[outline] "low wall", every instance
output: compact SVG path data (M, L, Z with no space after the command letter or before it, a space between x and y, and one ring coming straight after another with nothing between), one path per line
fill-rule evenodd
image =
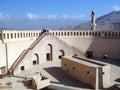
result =
M0 68L0 75L5 75L6 73L6 66L4 66Z
M103 63L100 63L100 62L88 59L85 59L74 56L72 57L68 56L70 57L63 57L61 63L61 69L66 73L72 76L78 80L84 82L82 83L88 84L94 88L95 89L101 88L105 88L109 87L110 83L110 66Z
M110 85L110 66L108 65L103 67L102 68L102 75L103 87L106 88Z
M62 58L61 65L62 65L61 68L64 72L72 76L78 80L84 82L86 84L90 85L91 86L96 90L97 90L98 86L98 69L94 67L92 67L79 63L69 60L65 58Z

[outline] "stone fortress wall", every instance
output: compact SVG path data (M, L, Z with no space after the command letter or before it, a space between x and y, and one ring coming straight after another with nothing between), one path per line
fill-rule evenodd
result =
M53 31L50 33L58 37L62 40L69 44L70 45L74 46L79 49L83 51L83 53L89 52L87 53L91 52L94 58L95 57L101 58L104 56L102 55L107 55L108 57L108 58L112 59L112 58L116 59L120 59L120 45L119 47L120 41L120 31L96 31L86 30L80 31L76 30L74 31L71 30L67 31Z
M0 58L1 56L0 63L0 67L5 66L7 65L8 67L7 69L11 68L10 67L19 56L23 50L27 49L39 35L40 34L39 31L35 31L29 30L30 31L24 30L3 30L1 31L0 32L0 40L1 38L0 43Z
M98 37L102 37L109 38L107 37L111 38L109 37L114 38L120 38L120 32L119 30L109 31L99 31L101 30L97 31L85 30L50 30L49 33L56 36L67 36L65 37L70 36L85 36ZM0 33L0 39L3 39L4 41L6 40L10 41L8 40L15 40L19 39L20 40L30 38L34 38L39 37L40 34L41 36L41 30L2 30Z
M70 55L79 54L79 49L84 55L87 51L87 53L91 53L89 54L94 57L103 58L103 55L108 55L108 58L120 59L120 31L98 31L84 30L86 31L80 30L69 30L65 31L61 30L50 30L48 34L50 35L44 35L36 46L39 48L34 48L33 50L28 53L31 53L27 56L34 55L28 58L25 58L29 60L31 59L32 64L35 63L36 58L38 59L39 57L39 61L37 62L41 63L47 61L48 58L52 60L60 60L58 59L62 56L60 55ZM0 67L6 66L6 64L8 64L8 68L6 69L9 69L15 61L21 55L23 51L28 49L33 42L40 36L41 36L41 31L39 30L16 30L2 30L0 34L0 40L1 38L0 47L0 55L1 59L0 62ZM71 53L68 53L69 52ZM26 63L27 65L27 62ZM24 64L25 66L25 63Z
M2 30L0 34L0 39L1 39L5 42L9 42L14 41L12 42L17 41L30 39L33 39L39 36L40 32L39 30Z

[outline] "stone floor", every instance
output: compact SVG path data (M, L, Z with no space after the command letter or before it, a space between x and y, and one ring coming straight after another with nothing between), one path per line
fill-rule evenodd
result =
M45 76L49 78L50 78L51 82L50 86L47 88L41 90L94 90L91 87L84 84L76 80L68 75L64 74L61 70L60 65L61 67L60 61L55 61L53 62L49 62L43 63L39 65L36 65L32 68L31 68L28 70L14 77L5 77L4 79L0 79L0 82L10 82L8 81L14 82L16 83L14 87L15 88L5 88L7 89L3 88L5 89L0 88L0 90L34 90L30 87L25 87L23 83L24 77L25 77L37 72L40 72ZM115 65L114 61L113 60L113 63L107 62L106 63L110 64L111 68L111 80L110 78L111 82L111 86L116 83L120 83L119 78L120 80L120 66L117 61ZM100 61L104 61L106 60L102 60Z

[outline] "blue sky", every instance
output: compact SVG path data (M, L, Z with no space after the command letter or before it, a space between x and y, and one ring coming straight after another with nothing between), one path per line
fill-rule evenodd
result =
M96 13L96 17L98 17L106 14L112 11L119 11L120 9L120 0L0 0L0 19L7 18L21 18L38 19L43 18L52 19L50 18L56 19L63 18L63 19L67 18L71 18L85 20L89 20L90 18L91 10L94 9Z

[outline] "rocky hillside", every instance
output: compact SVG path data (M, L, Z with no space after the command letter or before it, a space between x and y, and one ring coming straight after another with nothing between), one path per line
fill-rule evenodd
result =
M120 11L115 12L114 10L113 12L111 12L107 14L96 19L96 25L97 23L96 29L99 30L120 30ZM80 30L83 29L81 30L85 29L84 30L88 29L86 30L90 29L90 22L84 22L86 23L82 23L78 25L71 28L73 30ZM68 29L66 30L70 29L70 27L68 28L61 28L64 29Z
M112 30L120 30L120 11L116 12L112 12L99 18L96 20L98 30L99 29Z

